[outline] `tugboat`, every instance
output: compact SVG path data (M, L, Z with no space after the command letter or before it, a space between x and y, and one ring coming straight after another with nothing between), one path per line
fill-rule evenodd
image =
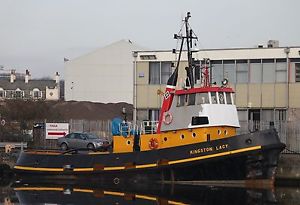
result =
M81 180L88 183L124 185L131 184L143 185L154 182L203 181L227 181L248 184L253 182L273 184L279 156L285 145L280 142L277 132L273 127L267 130L238 135L236 129L240 127L233 95L234 91L228 85L226 80L219 86L213 85L210 81L210 68L206 64L202 69L202 86L195 86L193 74L194 64L192 57L192 43L195 38L187 20L191 17L189 11L184 19L186 35L175 33L174 37L181 40L178 61L174 70L167 82L166 90L163 95L163 101L158 125L149 127L144 124L140 126L133 125L128 122L118 124L119 126L118 132L114 132L112 145L112 149L109 153L95 150L71 150L67 151L35 150L29 150L22 152L14 168L20 178L48 179L64 180L62 179ZM183 52L184 41L186 43L188 59L186 84L184 88L179 88L177 83L180 59Z

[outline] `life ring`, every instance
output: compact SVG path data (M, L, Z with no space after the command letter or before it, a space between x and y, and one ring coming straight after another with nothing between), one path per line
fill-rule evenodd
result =
M156 138L151 138L149 141L149 148L152 149L157 149L159 145L158 139Z
M168 125L172 122L173 118L174 117L170 114L172 113L166 112L165 111L163 118L163 120L164 124Z

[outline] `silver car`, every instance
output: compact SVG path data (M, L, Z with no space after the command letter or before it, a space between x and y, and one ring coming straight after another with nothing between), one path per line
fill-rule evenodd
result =
M75 149L82 148L95 149L99 150L106 151L109 145L109 142L106 140L98 138L96 135L89 133L72 133L60 138L58 138L57 143L61 150Z

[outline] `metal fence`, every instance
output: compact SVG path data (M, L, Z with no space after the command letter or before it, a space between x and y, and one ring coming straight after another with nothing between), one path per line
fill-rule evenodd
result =
M112 130L111 126L112 124L110 120L101 121L101 120L96 121L82 120L72 120L72 118L69 122L70 128L70 132L87 132L96 134L96 135L107 139L111 139L112 134L111 130Z

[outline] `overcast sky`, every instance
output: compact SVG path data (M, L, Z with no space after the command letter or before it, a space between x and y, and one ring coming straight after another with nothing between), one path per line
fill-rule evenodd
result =
M28 67L33 77L42 77L53 76L56 71L63 73L63 58L73 58L92 51L97 48L102 47L122 39L128 39L144 47L151 49L171 49L176 47L176 42L172 39L174 34L180 29L181 21L187 11L191 11L192 17L190 23L200 39L200 48L253 47L258 44L265 44L270 39L280 40L280 46L300 46L300 18L299 14L300 0L176 0L83 0L0 0L0 64L6 69L14 68L19 72L24 72Z

